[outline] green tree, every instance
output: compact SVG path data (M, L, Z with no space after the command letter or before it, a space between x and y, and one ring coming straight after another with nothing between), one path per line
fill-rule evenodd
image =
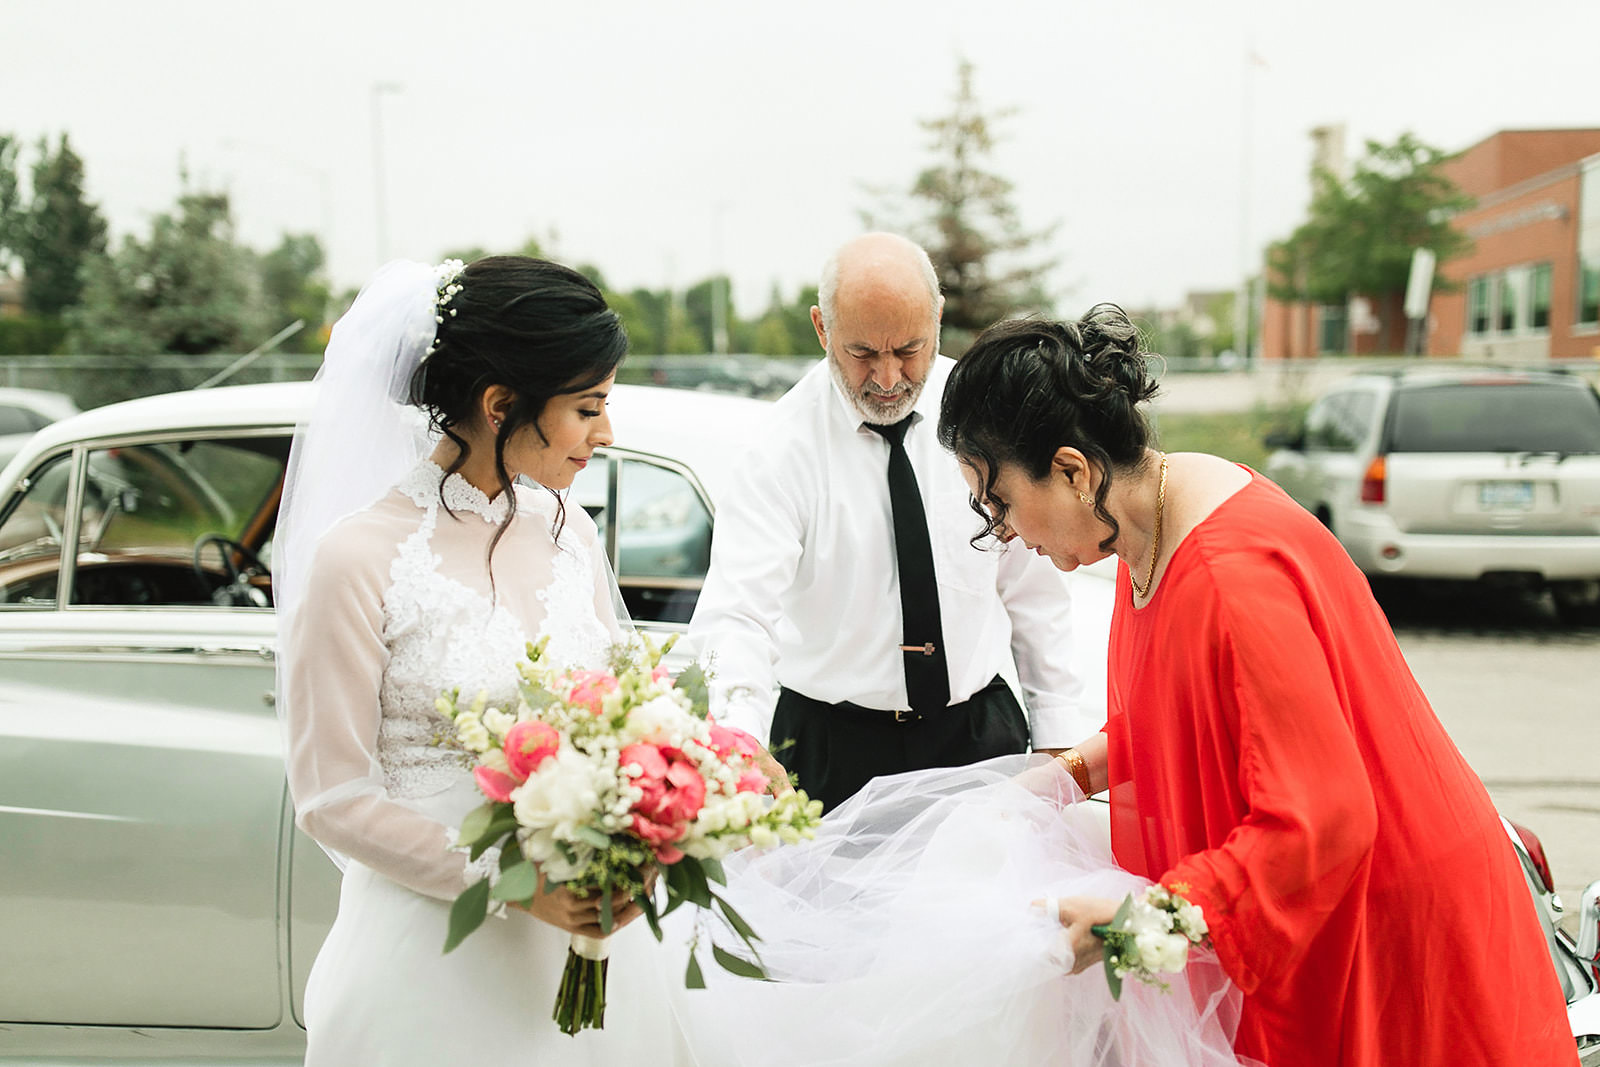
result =
M1025 230L1013 201L1014 183L987 168L1002 125L1016 109L984 110L973 91L973 63L964 59L959 62L953 108L945 116L920 122L929 135L933 163L917 175L909 194L920 218L906 229L926 248L937 270L944 297L945 352L964 351L969 335L1004 317L1050 309L1047 275L1057 261L1038 252L1055 234L1056 225L1040 230ZM871 212L863 214L868 226L881 224Z
M1471 239L1451 226L1451 218L1474 203L1443 172L1443 165L1453 157L1406 132L1390 145L1368 140L1365 154L1347 181L1320 167L1313 174L1314 192L1307 219L1285 240L1269 248L1269 293L1277 300L1342 304L1355 294L1381 298L1405 292L1414 248L1430 248L1441 263L1471 251Z
M258 267L265 306L270 326L280 329L298 320L305 323L305 328L285 341L283 347L288 351L311 353L320 352L326 344L325 326L332 297L331 287L324 273L325 257L319 240L311 234L285 234L276 248L260 257Z
M175 213L157 215L145 240L129 236L115 253L89 259L82 301L68 315L77 348L90 353L124 354L244 352L265 340L283 324L272 325L253 252L236 242L230 204L226 193L186 192L180 196Z
M12 135L0 133L0 274L9 273L11 262L16 254L14 233L19 223L19 185L17 171L18 144Z
M61 134L53 150L46 138L38 141L38 156L32 168L30 196L26 208L16 204L14 169L9 193L0 188L0 199L9 196L14 205L4 213L12 219L6 225L6 242L23 265L25 310L37 316L56 317L78 302L83 286L81 271L86 260L105 251L107 226L98 209L85 198L83 161L71 148L67 134Z

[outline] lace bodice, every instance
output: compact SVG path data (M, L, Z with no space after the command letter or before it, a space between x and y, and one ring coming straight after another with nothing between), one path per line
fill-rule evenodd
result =
M460 858L442 850L442 833L419 850L388 834L425 832L411 823L421 812L437 810L423 801L471 780L460 755L433 743L447 724L434 708L440 693L453 689L505 706L516 699L517 665L529 641L549 635L548 656L569 667L600 667L620 633L593 521L576 506L566 510L559 538L552 537L559 502L544 489L516 488L517 516L493 550L492 576L484 561L510 505L504 496L491 500L463 479L424 461L378 504L337 524L318 547L306 601L287 628L284 687L290 740L289 776L300 824L325 845L434 895L452 895L460 889ZM388 852L369 863L373 837L403 853L397 870L378 866L394 858ZM445 862L443 872L416 872L410 866L429 856Z

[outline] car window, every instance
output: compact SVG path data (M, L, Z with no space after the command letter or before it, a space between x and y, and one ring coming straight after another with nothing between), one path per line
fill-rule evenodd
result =
M1527 383L1445 384L1399 391L1396 395L1389 447L1396 452L1600 452L1600 401L1591 390L1552 384Z
M12 405L0 405L0 436L32 433L41 427L43 421L28 409Z
M53 606L56 601L62 541L67 524L67 504L73 467L70 454L62 454L48 460L25 478L18 493L0 511L0 608Z
M1368 395L1345 392L1331 395L1317 402L1307 414L1305 445L1308 450L1336 452L1349 452L1354 450L1364 435L1365 419L1370 417L1370 396L1365 416L1360 405L1360 397Z
M686 623L691 616L709 564L712 516L692 481L677 468L640 458L624 456L590 464L575 482L569 499L585 508L598 524L603 544L609 536L612 518L606 505L613 471L617 480L617 515L615 572L630 614L638 622Z
M268 540L285 463L287 439L205 439L133 445L91 452L82 498L79 552L73 580L73 604L131 606L194 605L265 607L270 603Z

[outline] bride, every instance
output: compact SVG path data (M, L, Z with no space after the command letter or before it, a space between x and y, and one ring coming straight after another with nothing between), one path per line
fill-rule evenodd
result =
M520 1063L598 1063L635 1047L662 1061L669 1029L664 998L632 954L654 946L643 926L625 930L614 940L608 1027L569 1039L548 1019L571 933L600 937L599 902L558 889L489 923L448 956L442 953L450 902L497 859L486 855L472 869L451 846L451 831L482 799L456 754L431 744L442 723L433 706L443 690L484 691L496 702L516 693L515 665L529 641L548 635L551 659L571 667L600 667L623 630L593 520L561 497L596 448L612 441L606 397L628 343L621 324L592 283L567 267L524 257L490 257L465 266L392 263L375 276L335 328L326 354L314 415L296 436L275 543L276 591L283 630L279 702L286 734L288 779L298 823L345 868L338 917L312 969L305 996L309 1065L450 1063L467 1053L510 1056ZM619 927L638 917L637 905L613 901ZM545 488L513 485L519 475Z
M487 923L449 955L442 953L450 901L498 861L491 853L472 866L452 846L452 830L482 798L457 756L431 743L445 725L434 705L443 690L512 697L526 642L549 636L548 656L569 667L598 667L627 629L592 519L561 497L595 449L612 441L605 400L627 344L620 322L586 278L555 263L495 256L466 266L390 263L365 288L330 338L314 415L296 436L275 542L275 589L283 634L279 687L296 821L344 867L339 912L304 993L309 1065L440 1064L472 1059L535 1064L614 1064L626 1055L660 1065L1072 1064L1084 1066L1230 1064L1228 1021L1238 996L1203 959L1165 993L1135 984L1115 1003L1098 971L1071 977L1072 955L1034 897L1130 893L1144 884L1116 868L1067 772L1020 757L880 779L828 817L814 842L731 859L726 894L756 928L772 983L735 979L706 968L707 989L684 990L685 956L708 941L737 949L712 919L676 912L657 946L632 902L617 898L605 1028L566 1037L549 1017L571 933L599 937L599 902L558 889Z

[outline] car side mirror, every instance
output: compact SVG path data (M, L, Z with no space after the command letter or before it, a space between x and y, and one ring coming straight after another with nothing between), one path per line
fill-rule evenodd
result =
M1298 452L1304 451L1305 443L1305 436L1302 430L1288 430L1278 429L1264 435L1263 441L1269 448L1280 449Z

